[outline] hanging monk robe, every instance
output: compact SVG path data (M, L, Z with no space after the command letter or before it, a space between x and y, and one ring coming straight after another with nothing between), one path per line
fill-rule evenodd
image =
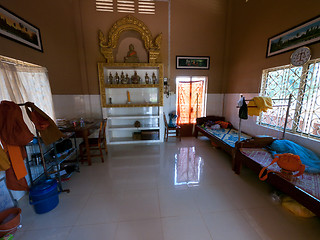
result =
M24 147L26 145L33 139L33 134L29 130L23 119L22 112L19 106L13 102L9 101L2 101L0 104L0 139L5 151L7 152L12 167L6 170L6 181L8 189L15 190L28 190L28 186L25 177L27 175L27 171L24 162L24 158L26 157L26 153Z
M63 137L63 134L58 128L54 121L46 114L40 109L33 104L35 103L27 102L25 105L26 110L28 115L30 119L35 125L36 129L40 132L41 138L46 145L48 145L58 140ZM29 110L31 109L32 111Z

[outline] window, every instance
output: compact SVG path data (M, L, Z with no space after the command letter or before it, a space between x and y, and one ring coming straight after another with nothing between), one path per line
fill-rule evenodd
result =
M117 10L118 12L127 13L135 13L135 9L134 0L117 0Z
M154 0L138 0L138 12L141 14L155 14L155 4Z
M137 8L137 12L140 14L155 14L155 1L153 0L96 0L96 11L105 12L115 12L113 11L124 13L135 13L136 11L136 6ZM115 9L114 4L116 4L116 8Z
M99 11L113 12L113 0L96 0L96 10Z
M292 101L289 110L288 121L286 129L290 132L308 137L320 138L320 59L316 59L310 61L302 66L297 67L290 65L264 70L263 73L260 95L263 96L268 96L274 99L288 99L290 94L292 94ZM275 107L267 112L261 114L257 120L259 124L279 129L283 129L286 115L288 100L278 100L275 105L279 105L281 107Z
M43 67L36 65L13 59L1 56L0 57L0 101L4 100L8 100L17 103L32 102L49 116L54 119L55 119L51 90L47 73L47 69ZM25 117L25 121L31 131L34 128L26 115L25 111L23 111Z
M178 95L177 100L177 104L178 124L191 124L196 122L196 118L199 117L204 116L205 110L206 77L177 77L177 91Z

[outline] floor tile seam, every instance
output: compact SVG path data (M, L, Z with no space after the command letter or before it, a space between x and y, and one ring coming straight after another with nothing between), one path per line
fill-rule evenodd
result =
M206 228L208 233L209 233L209 235L212 240L216 240L215 239L213 235L212 233L211 235L211 230L210 232L209 227L206 222L202 213L200 213L200 216Z
M159 217L155 218L158 219L159 219L161 228L161 235L162 233L161 239L165 240L164 239L164 230L162 221L161 216L161 209L160 198L160 194L157 183L156 185L157 194L158 204Z
M65 240L68 240L70 235L71 235L72 229L73 231L74 226L70 227L70 228L67 235L66 234Z
M112 223L122 223L131 222L140 221L153 220L157 220L161 218L160 216L158 217L146 217L133 219L121 220L112 221Z
M30 228L23 230L19 230L16 232L21 232L26 233L24 232L40 231L48 230L57 229L67 228L71 228L74 226L70 225L67 225L69 226L59 226L49 227L37 228L35 229L31 228L30 230Z
M241 216L246 222L253 230L259 237L261 240L266 239L266 237L262 230L260 230L261 228L260 226L254 223L254 221L252 221L250 216L249 215L245 213L245 209L241 209L243 210L238 210ZM257 209L259 208L254 208Z
M75 219L75 223L71 226L75 226L75 224L79 219L81 215L89 201L89 200L92 195L93 194L91 194L87 196L87 198L82 207L79 211Z
M112 240L116 240L117 234L119 227L119 222L118 224L117 222L116 227L114 231L113 238Z
M48 230L56 228L64 228L73 227L73 224L69 224L71 225L55 226L48 227L50 226L45 226L37 228L35 228L31 226L24 230L25 231L37 231L44 230Z

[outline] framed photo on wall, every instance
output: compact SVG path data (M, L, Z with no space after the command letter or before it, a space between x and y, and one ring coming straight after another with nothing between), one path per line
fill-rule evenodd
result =
M176 69L201 69L208 70L210 66L210 57L208 56L199 56L195 57L189 56L176 56Z
M269 57L285 52L289 51L293 49L320 41L320 15L303 23L268 39L267 57Z
M0 4L0 35L1 35L7 38L15 41L37 50L43 52L42 44L41 39L40 30L36 27L25 20L19 17L2 6Z

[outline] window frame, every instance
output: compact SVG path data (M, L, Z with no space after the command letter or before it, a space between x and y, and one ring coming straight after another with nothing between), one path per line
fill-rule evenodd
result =
M199 115L198 117L201 117L206 116L207 96L207 91L208 77L206 76L177 76L176 79L176 95L177 93L176 102L176 111L178 114L178 109L179 103L178 105L179 98L178 93L179 95L178 87L179 89L179 82L187 82L187 79L189 79L189 82L195 81L204 81L203 86L203 94L202 98L203 106L202 116ZM187 123L190 124L194 124L192 123ZM179 80L180 79L182 80Z
M299 76L299 85L297 97L295 100L295 105L294 112L292 120L292 127L290 128L286 127L285 131L298 136L302 136L310 139L314 139L320 142L320 134L319 136L312 134L310 130L307 131L299 130L299 126L301 115L302 110L305 97L309 92L305 89L308 84L308 77L311 72L312 76L312 79L320 80L320 58L310 60L301 66L294 66L291 64L265 69L262 72L262 77L260 89L260 96L266 96L267 86L268 77L269 73L281 70L289 70L288 75L292 69L297 67L301 67L301 72ZM284 131L284 127L276 123L274 124L264 123L261 115L256 118L256 124L267 128L280 130ZM317 96L320 97L320 85L318 82L317 89ZM312 121L307 126L308 130L311 127ZM308 98L306 104L310 104ZM315 113L313 111L312 115L307 116L314 116ZM288 94L292 93L293 91L290 92L286 90ZM314 76L316 70L318 75ZM312 71L308 70L313 67ZM290 106L292 108L292 102ZM318 69L315 68L318 67Z

